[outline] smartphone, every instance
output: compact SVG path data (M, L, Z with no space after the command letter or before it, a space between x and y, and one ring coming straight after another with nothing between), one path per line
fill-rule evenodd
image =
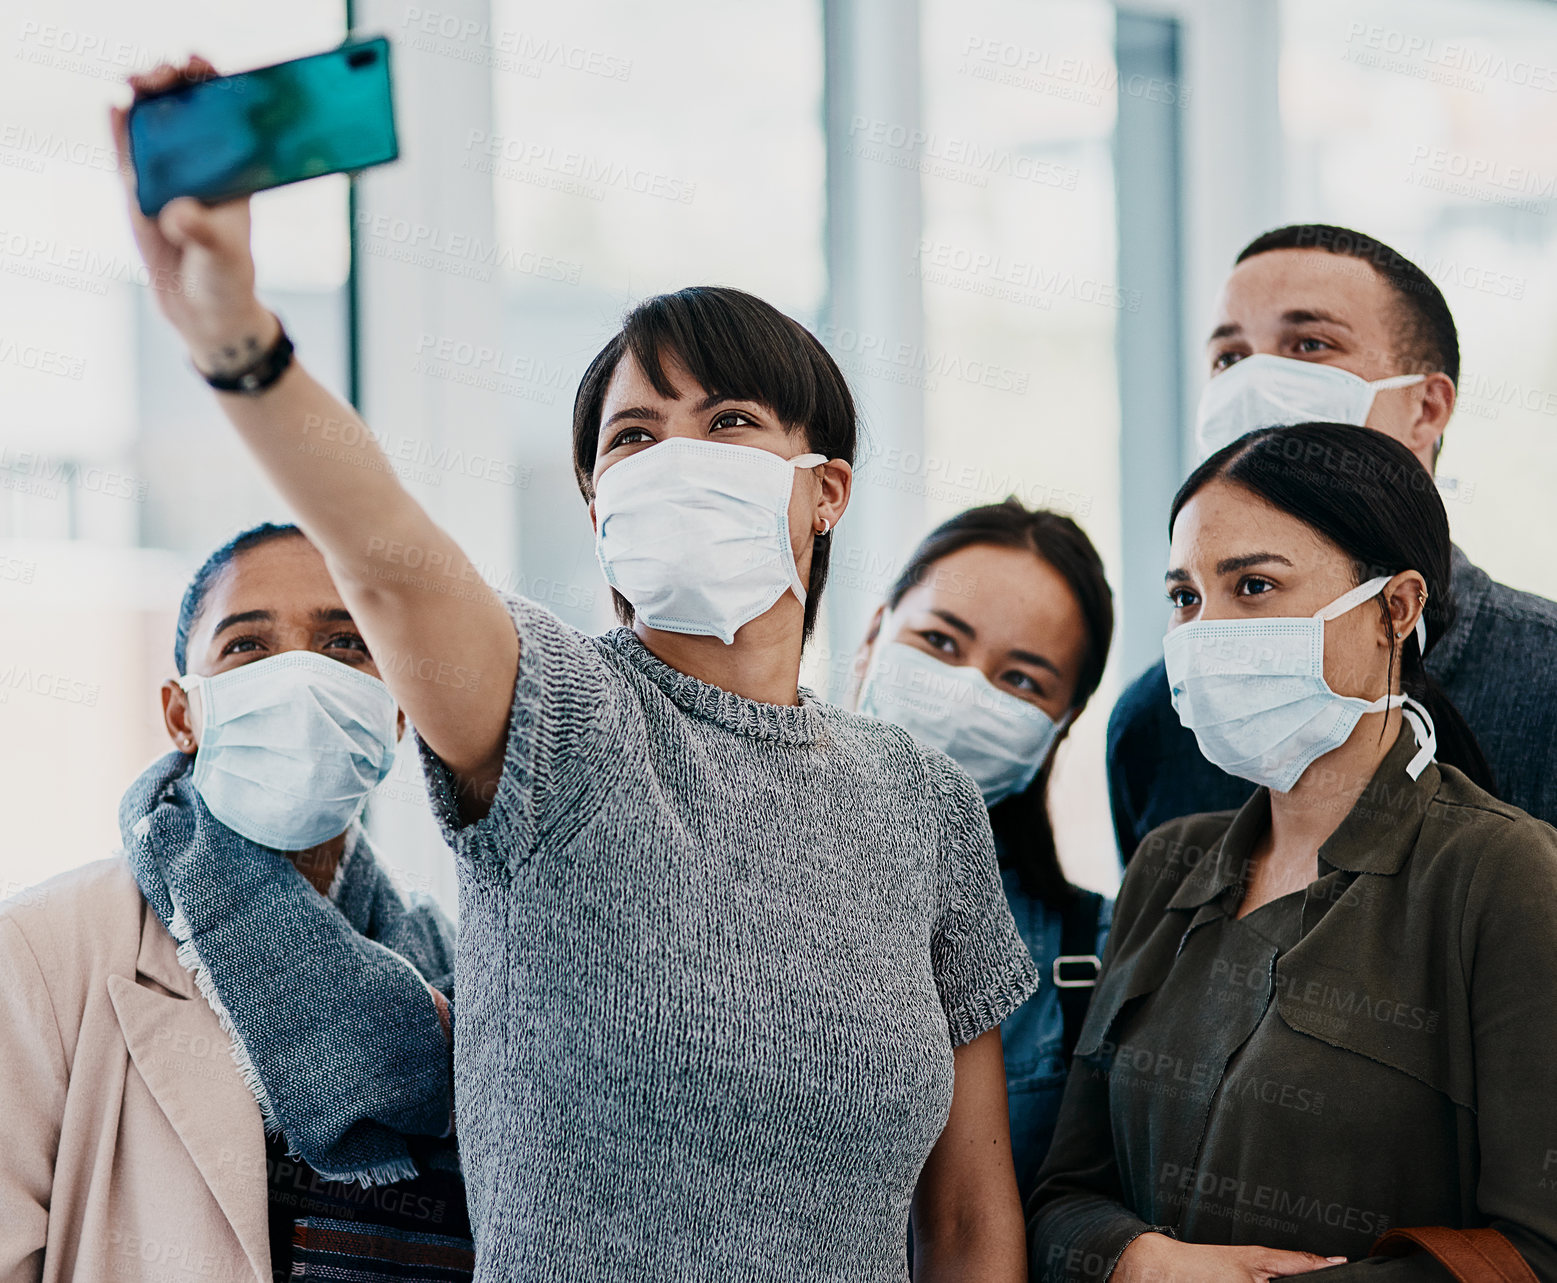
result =
M351 40L330 51L240 73L179 86L162 93L137 99L129 110L128 133L140 209L152 217L171 199L188 194L209 204L331 173L359 170L394 160L399 153L393 117L389 40L379 37Z

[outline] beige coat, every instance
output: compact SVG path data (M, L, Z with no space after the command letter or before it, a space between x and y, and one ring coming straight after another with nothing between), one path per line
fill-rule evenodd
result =
M124 860L114 858L62 875L0 905L0 1283L211 1283L270 1283L264 1140L259 1110L231 1059L229 1038L177 959L175 942L145 902Z

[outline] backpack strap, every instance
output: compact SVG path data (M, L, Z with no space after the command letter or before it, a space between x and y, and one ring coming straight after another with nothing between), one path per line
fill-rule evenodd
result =
M1103 898L1098 892L1079 889L1062 911L1060 953L1052 962L1051 978L1056 988L1063 1020L1063 1059L1068 1068L1073 1056L1100 971L1100 959L1097 954L1097 937Z
M1537 1283L1537 1278L1526 1261L1503 1234L1492 1228L1458 1230L1443 1226L1392 1229L1374 1243L1370 1257L1397 1257L1423 1250L1448 1270L1459 1283Z

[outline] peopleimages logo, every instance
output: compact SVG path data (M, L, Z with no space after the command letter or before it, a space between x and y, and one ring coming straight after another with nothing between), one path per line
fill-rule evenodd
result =
M890 369L914 375L927 390L934 390L938 379L943 378L1019 395L1026 394L1030 381L1030 373L986 361L945 352L933 352L917 344L891 340L868 331L825 323L817 331L818 337L837 357L842 368L851 373L891 378ZM893 379L899 382L912 381L908 379Z
M971 33L965 40L959 70L975 79L1097 107L1116 93L1168 106L1184 106L1189 102L1190 88L1168 78L1133 75L1121 79L1112 61L1100 62L1086 57L1023 45L1004 39Z
M1425 188L1522 211L1544 215L1557 192L1557 173L1544 172L1520 165L1510 165L1492 158L1419 144L1413 148L1409 164L1409 182Z
M490 280L496 268L548 280L577 285L583 269L580 263L533 250L520 249L461 230L452 230L382 214L362 214L358 215L357 224L364 251L379 256L483 280Z
M478 62L500 69L538 77L543 68L550 67L626 82L631 77L632 61L609 52L578 45L562 39L539 36L516 28L495 28L456 13L408 6L403 25L410 34L411 47L424 51L446 53L463 61ZM416 37L437 37L453 45L441 49L427 40Z
M943 241L923 239L918 246L915 263L909 273L929 283L1048 310L1054 299L1092 304L1116 310L1139 311L1142 299L1141 293L1067 268L1057 268Z
M1227 1174L1165 1162L1161 1170L1161 1184L1178 1196L1181 1204L1192 1194L1204 1201L1201 1210L1241 1220L1240 1213L1255 1212L1290 1221L1296 1226L1304 1223L1344 1229L1371 1236L1382 1234L1390 1227L1391 1219L1387 1213L1357 1207L1305 1192L1292 1191Z
M561 148L536 140L472 130L467 137L464 167L516 181L545 186L591 199L604 199L605 191L614 189L690 205L698 188L695 182L610 158Z
M850 123L848 152L856 157L914 168L932 176L951 178L978 186L987 186L989 177L1007 177L1034 184L1074 191L1080 174L1078 168L1028 155L1010 148L990 145L932 130L912 129L880 119L855 114Z
M46 671L35 670L28 666L11 663L0 668L0 702L9 702L10 693L15 691L72 704L95 707L101 692L101 685Z
M1365 65L1376 65L1439 83L1480 91L1488 80L1496 80L1512 86L1557 93L1557 66L1543 64L1521 56L1509 57L1495 50L1354 20L1346 35L1347 59ZM1392 64L1382 61L1381 54L1398 60Z

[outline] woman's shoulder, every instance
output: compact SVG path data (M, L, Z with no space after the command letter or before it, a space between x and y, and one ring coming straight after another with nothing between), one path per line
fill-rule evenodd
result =
M950 764L950 759L944 754L923 744L901 727L889 721L816 698L815 705L836 739L851 749L886 752L925 764L934 758L943 758Z
M1179 883L1206 859L1212 857L1238 812L1228 810L1192 814L1168 821L1154 828L1143 837L1128 862L1118 898L1122 912L1127 904L1143 900L1171 898Z
M1182 816L1159 825L1141 838L1127 868L1152 867L1184 858L1186 853L1201 854L1221 840L1238 812L1235 808L1229 810L1198 813Z
M1413 857L1421 875L1440 874L1436 880L1462 887L1508 883L1511 888L1523 888L1525 894L1535 894L1538 886L1557 890L1557 832L1551 825L1488 793L1453 766L1439 765L1440 782L1426 810Z
M1441 819L1456 811L1460 813L1459 823L1486 827L1492 831L1512 832L1516 830L1538 840L1543 836L1557 841L1557 833L1551 825L1500 799L1477 784L1456 767L1438 762L1439 783L1430 801L1429 812L1437 810Z
M610 640L613 634L623 630L615 629L600 635L588 633L568 623L556 613L540 602L506 591L499 591L498 596L509 615L520 638L521 650L527 645L538 648L545 654L602 666L609 665L616 656L617 648L612 646Z
M947 753L925 744L893 722L830 705L821 705L841 744L907 794L947 815L960 817L975 811L983 815L987 824L987 809L975 781Z
M0 901L0 919L27 931L42 929L52 932L102 932L131 919L138 934L142 896L131 870L121 854L72 868L44 881L22 888Z
M116 856L73 869L20 891L0 903L0 958L26 951L42 974L52 981L70 974L83 975L107 970L126 960L132 968L139 947L144 899L124 858Z

